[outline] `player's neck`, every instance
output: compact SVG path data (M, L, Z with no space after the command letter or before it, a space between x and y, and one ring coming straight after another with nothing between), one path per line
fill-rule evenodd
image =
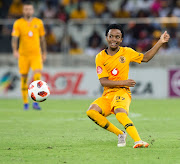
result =
M119 47L113 50L108 47L106 50L107 54L111 56L115 55L119 50L120 48Z
M29 22L31 22L33 18L34 17L24 17L25 20Z

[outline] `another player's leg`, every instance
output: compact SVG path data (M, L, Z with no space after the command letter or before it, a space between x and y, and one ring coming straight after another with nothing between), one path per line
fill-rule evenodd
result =
M30 60L31 60L30 64L34 74L33 79L34 77L34 81L36 80L40 80L41 78L41 74L43 67L42 56L39 54L35 54L37 55L31 56ZM41 108L37 102L34 102L33 105L33 109L40 110L41 110Z
M102 110L98 105L94 104L92 104L86 113L88 114L86 115L98 125L103 128L115 134L120 138L123 139L119 136L125 136L126 138L126 133L122 131L115 126L110 122L108 121L106 117L102 115ZM122 145L120 146L126 146L124 145L126 144Z
M29 58L28 60L27 56L20 55L19 57L18 64L19 68L19 72L21 76L20 80L21 82L21 89L22 97L24 105L24 110L28 110L29 109L28 98L28 74L30 66L29 62Z
M116 108L114 112L116 115L117 120L122 124L127 132L135 142L135 146L134 144L133 148L148 147L149 145L149 144L141 140L141 139L138 133L136 128L133 123L128 116L126 110L122 108Z
M22 95L24 106L24 110L28 110L29 109L28 98L28 85L27 81L28 77L27 79L27 74L21 74L21 89Z
M34 81L42 79L41 78L41 70L34 70L34 76L33 77ZM33 109L40 110L41 110L41 108L37 102L33 102Z

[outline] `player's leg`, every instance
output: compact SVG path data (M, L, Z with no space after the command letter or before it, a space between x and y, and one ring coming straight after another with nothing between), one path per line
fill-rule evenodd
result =
M37 56L32 56L31 59L31 68L33 72L33 77L34 81L42 79L41 78L42 70L43 66L42 59L41 55L35 55ZM33 105L33 109L40 110L41 110L41 108L37 102L34 102Z
M111 132L112 132L118 136L119 134L123 134L123 131L122 131L115 126L110 122L107 120L106 116L107 116L111 114L110 103L106 100L101 97L102 98L99 98L92 103L86 113L88 114L86 115L98 125L103 128Z
M42 79L41 78L42 70L38 69L37 69L33 71L33 79L34 81Z
M114 112L116 115L117 120L122 124L127 132L135 142L134 148L144 147L148 147L149 145L149 144L141 140L141 139L138 133L136 128L133 123L131 119L129 118L126 110L122 108L116 108Z
M29 59L25 56L20 55L18 62L19 67L19 71L21 76L20 82L21 80L21 89L22 97L24 105L24 110L28 110L29 109L28 98L28 74L30 66L29 61Z
M128 94L128 93L122 90L116 95L113 101L114 108L114 112L118 121L122 124L127 132L135 142L136 143L137 141L137 143L141 142L141 144L137 146L142 147L148 147L149 144L148 144L144 142L142 143L141 139L137 131L137 130L132 121L128 116L129 108L131 100L131 99Z
M39 69L35 69L34 71L33 69L33 77L34 81L42 79L41 78L41 72L43 72ZM33 102L33 109L37 110L41 110L41 106L40 108L39 103L35 102Z
M21 89L22 95L24 106L24 110L28 110L29 109L28 98L28 79L27 74L21 74Z

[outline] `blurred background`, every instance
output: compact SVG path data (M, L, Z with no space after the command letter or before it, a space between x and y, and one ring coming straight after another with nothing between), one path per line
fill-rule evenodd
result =
M43 20L46 31L46 37L48 53L47 61L44 64L43 79L50 85L52 97L59 98L95 98L101 95L103 90L98 81L95 66L95 58L96 54L106 47L105 32L106 27L112 23L118 23L123 26L125 34L122 46L130 47L140 52L145 52L151 48L158 40L162 32L167 30L171 37L170 41L161 48L155 58L148 63L137 64L131 63L130 67L129 78L135 79L137 83L135 87L131 89L135 98L157 98L180 97L180 53L180 0L33 0L35 11L35 16ZM22 6L23 0L0 0L0 98L16 98L21 96L19 76L17 62L12 56L11 43L11 32L14 21L22 16ZM32 79L31 73L29 80L30 82Z

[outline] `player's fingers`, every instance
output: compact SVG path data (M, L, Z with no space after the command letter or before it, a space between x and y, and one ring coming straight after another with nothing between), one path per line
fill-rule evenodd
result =
M167 34L167 31L165 31L164 34Z

